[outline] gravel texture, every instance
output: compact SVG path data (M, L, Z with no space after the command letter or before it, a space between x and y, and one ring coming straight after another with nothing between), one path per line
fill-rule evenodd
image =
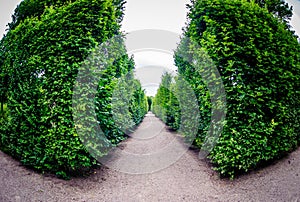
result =
M25 202L30 201L96 201L168 201L300 201L300 148L288 156L266 167L241 176L234 180L221 179L216 172L211 169L211 165L207 161L198 159L198 152L194 150L185 150L186 146L178 146L180 139L174 132L169 131L161 121L149 113L143 122L128 140L124 141L111 155L106 165L96 170L89 177L78 177L65 181L49 175L42 175L24 167L18 162L0 151L0 202L15 201ZM165 163L168 156L164 152L169 152L169 148L174 149L174 145L180 148L174 153L169 154L171 161ZM136 155L139 160L133 160L132 155ZM160 166L159 162L165 165Z

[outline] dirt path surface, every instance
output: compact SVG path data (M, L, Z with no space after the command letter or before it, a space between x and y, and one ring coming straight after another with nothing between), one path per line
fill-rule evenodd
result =
M84 178L74 178L68 181L61 180L54 177L41 175L23 167L19 163L8 156L0 152L0 202L13 201L65 201L142 201L300 201L300 148L287 157L267 167L240 177L232 181L219 178L216 172L212 171L208 163L197 158L197 152L189 150L183 153L177 161L165 163L166 157L157 160L162 153L152 151L168 151L167 147L177 141L176 134L169 132L161 121L155 118L152 114L148 114L143 122L132 136L122 144L107 163L108 167L103 167L97 170L91 176ZM166 165L162 170L159 166L159 161ZM131 154L135 154L139 160L134 161ZM123 160L132 161L132 167ZM129 174L142 172L144 168L144 174ZM145 165L145 158L149 163ZM155 172L147 173L151 171L156 170Z

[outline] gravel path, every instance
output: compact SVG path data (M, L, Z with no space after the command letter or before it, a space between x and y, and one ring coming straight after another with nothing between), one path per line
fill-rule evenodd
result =
M170 145L177 145L179 141L177 135L167 130L164 124L152 115L148 114L143 122L131 137L120 146L118 150L114 151L106 167L99 168L89 177L74 178L68 181L61 180L51 176L44 176L22 166L4 153L0 152L0 202L13 201L65 201L138 201L300 201L300 148L287 157L267 167L242 176L232 181L219 178L216 172L212 171L209 163L198 159L196 151L188 150L182 153L184 146L173 154L168 155L173 161L168 162L163 152L169 152ZM135 154L139 160L134 160L131 154ZM124 157L132 166L125 162ZM161 168L159 162L165 165ZM176 159L172 158L179 154ZM144 174L136 174L144 172Z

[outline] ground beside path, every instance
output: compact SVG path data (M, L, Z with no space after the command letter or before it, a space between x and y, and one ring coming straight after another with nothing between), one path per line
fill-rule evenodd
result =
M133 134L131 138L122 143L119 150L108 164L110 168L106 167L99 168L95 173L88 177L74 178L68 181L61 180L50 176L44 176L33 171L25 168L4 153L0 152L0 202L13 201L62 201L66 202L71 201L163 201L300 201L300 148L287 157L267 167L240 177L232 181L225 179L220 179L216 172L212 171L208 163L197 158L197 152L191 150L185 151L175 163L168 162L166 168L146 174L130 174L130 170L134 173L140 172L141 168L145 168L143 159L149 160L150 171L158 166L157 162L166 163L164 157L157 161L153 158L147 159L154 151L160 151L176 141L176 134L169 131L162 122L151 114L148 114L143 122ZM146 156L139 161L132 162L133 166L125 165L122 161L123 153L135 154L139 157ZM128 173L119 172L123 169ZM125 160L131 161L131 158ZM133 169L137 166L137 170Z

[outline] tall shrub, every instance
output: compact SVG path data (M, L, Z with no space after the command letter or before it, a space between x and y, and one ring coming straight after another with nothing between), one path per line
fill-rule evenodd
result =
M199 53L204 51L210 58L219 72L223 81L227 99L227 118L220 138L209 157L216 166L217 170L224 175L234 176L238 173L247 171L262 163L279 157L296 148L299 144L299 122L300 112L299 108L300 92L300 58L299 54L300 48L297 38L289 29L282 16L276 16L265 7L259 5L253 1L235 0L200 0L192 3L188 16L189 22L185 30L184 37L175 54L175 61L180 75L184 76L193 88L197 96L201 113L201 119L199 125L199 134L195 141L199 147L201 147L211 120L210 115L211 108L207 86L198 71L205 70L204 62L197 65L191 65L193 61L203 59ZM187 38L197 44L196 48L186 41ZM186 54L190 60L183 59L182 54Z
M1 78L7 78L6 95L9 113L7 122L1 135L1 148L20 160L24 164L43 171L50 171L64 176L69 172L76 171L93 166L96 162L82 143L76 130L72 115L72 103L73 87L79 68L83 65L83 61L90 55L97 46L120 32L120 21L122 17L123 1L95 0L53 1L47 1L24 0L16 10L15 17L8 33L1 41ZM133 62L124 51L124 56L115 60L111 67L107 67L107 71L100 80L98 90L102 87L114 87L117 78L133 70ZM121 140L124 134L117 133L114 124L109 124L105 131L108 139L114 144ZM110 111L111 102L106 102L104 106L96 109L97 115L104 111ZM107 90L106 97L102 99L98 94L96 98L96 106L98 101L109 100L111 90ZM104 117L98 116L100 126L106 125ZM138 81L135 85L140 85Z
M162 77L161 82L158 89L156 94L153 100L153 110L154 114L162 120L166 125L170 127L174 130L178 130L180 128L181 118L181 111L183 106L180 106L180 104L179 99L184 100L185 102L188 97L184 92L180 93L180 92L184 88L181 88L180 83L177 77L173 77L170 73L166 73L162 75ZM179 98L179 94L181 97Z

